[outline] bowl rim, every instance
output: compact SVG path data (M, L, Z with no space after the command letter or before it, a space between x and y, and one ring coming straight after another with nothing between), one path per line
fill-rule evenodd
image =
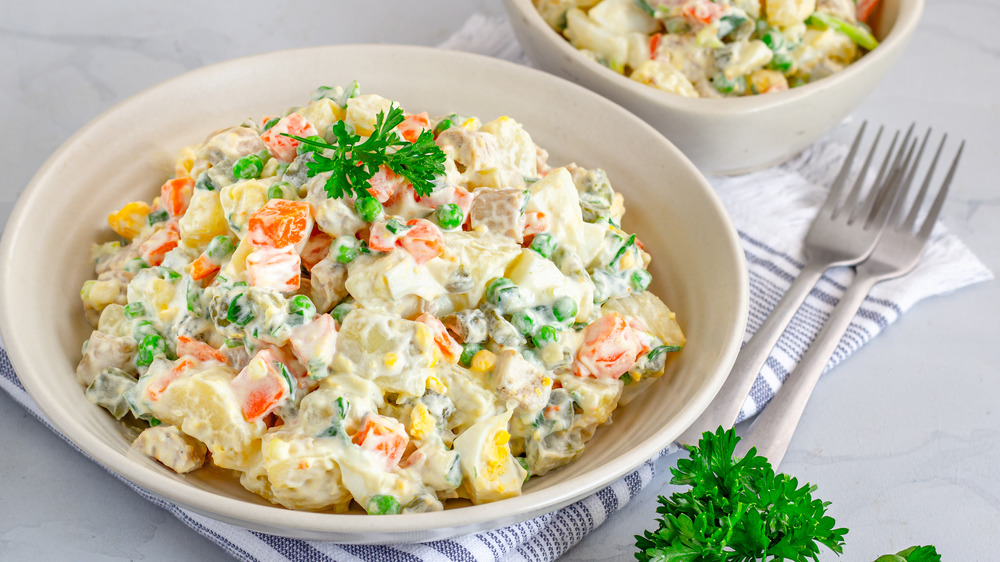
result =
M403 542L438 539L501 526L488 524L503 517L503 525L512 524L511 515L521 521L555 510L583 498L632 471L669 445L680 431L694 421L722 385L742 341L749 307L748 274L737 232L731 222L723 235L734 260L739 261L735 318L728 341L734 342L728 350L720 350L716 371L724 370L724 375L716 377L714 388L707 388L691 402L674 430L663 428L622 455L611 470L585 482L581 475L522 496L501 500L509 510L501 514L495 513L497 502L419 514L401 514L385 520L380 531L371 529L378 520L356 515L291 510L275 505L257 504L198 488L151 470L137 462L122 462L121 452L86 431L75 428L71 414L54 408L55 393L35 375L20 379L23 386L56 430L98 464L155 496L212 518L248 528L291 537L333 540L358 544ZM160 90L231 68L257 64L269 58L337 53L370 54L389 52L448 59L462 64L491 65L498 74L530 76L578 96L590 97L661 140L663 145L701 186L709 204L721 215L728 218L728 213L704 176L673 144L645 122L618 105L579 85L533 68L478 54L419 46L363 44L344 44L281 50L227 60L188 71L137 92L104 111L74 133L46 159L20 195L0 239L0 263L12 263L19 238L29 235L31 218L29 211L38 208L47 178L55 172L65 154L100 124L157 95ZM29 373L41 370L21 349L30 336L17 330L16 319L8 312L16 298L12 268L0 268L0 334L16 372Z
M903 48L916 29L924 9L925 0L898 0L899 9L896 20L879 46L842 70L824 78L798 87L765 95L742 96L731 98L691 98L658 90L652 87L635 81L585 57L562 36L545 22L531 0L502 0L507 6L515 8L524 21L535 31L538 38L567 58L578 68L593 78L608 82L647 103L664 106L694 115L730 115L763 112L803 100L815 92L831 88L857 75Z

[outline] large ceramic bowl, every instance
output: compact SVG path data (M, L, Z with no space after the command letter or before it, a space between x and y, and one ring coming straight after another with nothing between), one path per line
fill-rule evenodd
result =
M587 495L634 469L668 444L702 412L726 377L742 340L747 312L747 274L736 232L706 180L678 150L644 122L588 90L539 71L488 58L434 49L380 46L339 46L279 52L207 67L158 85L116 106L79 131L44 164L21 197L7 225L0 250L0 330L19 377L30 394L58 430L103 465L162 498L208 516L256 530L287 536L364 543L432 540L506 525L557 509ZM73 375L82 343L89 333L79 296L80 285L93 274L87 251L93 240L108 239L107 214L129 200L150 200L171 169L178 148L203 141L208 132L305 102L317 85L348 84L357 78L364 90L400 101L405 109L443 115L452 111L489 120L505 114L523 122L538 143L551 151L550 162L604 167L631 205L624 226L640 235L652 256L653 289L677 312L689 342L650 392L616 413L614 424L600 430L578 462L527 483L523 496L485 505L456 507L442 512L385 516L299 512L277 507L243 489L233 478L209 468L180 476L132 450L121 426L101 408L88 402Z
M883 0L872 16L873 30L881 44L844 70L821 80L782 92L736 98L711 99L689 98L660 91L619 74L585 56L544 22L531 0L503 0L514 30L526 53L535 65L595 91L622 105L658 129L706 174L736 174L777 164L793 156L831 129L860 104L891 68L913 35L923 11L924 0Z

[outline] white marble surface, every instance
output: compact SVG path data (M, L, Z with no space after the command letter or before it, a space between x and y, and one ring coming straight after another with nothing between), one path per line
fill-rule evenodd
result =
M995 475L1000 462L1000 382L995 341L1000 332L1000 286L994 281L918 304L868 346L822 379L791 446L781 470L817 485L839 525L850 528L843 560L862 561L915 544L935 544L948 561L996 560L1000 541L1000 484ZM82 125L113 104L160 81L205 64L277 49L329 43L438 43L474 12L502 15L499 0L411 2L219 2L53 1L34 3L0 0L0 143L0 226L4 225L19 194L45 158ZM0 395L0 560L200 560L225 558L222 550L142 498L78 454L5 395ZM993 271L1000 271L1000 193L997 188L1000 70L1000 3L995 0L927 0L927 10L914 40L898 66L853 116L901 128L914 120L968 141L965 156L943 219ZM632 560L633 535L653 525L657 494L670 494L669 471L676 456L660 460L658 477L640 496L566 555L565 560Z

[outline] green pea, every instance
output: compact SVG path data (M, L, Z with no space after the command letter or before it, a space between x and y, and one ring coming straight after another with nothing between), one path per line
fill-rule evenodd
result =
M789 53L781 52L775 52L771 60L767 65L767 68L785 73L789 71L792 67L794 62L791 55Z
M777 30L773 29L769 29L761 35L761 40L768 48L776 53L784 48L785 44L785 37Z
M516 328L521 335L526 336L531 335L534 331L535 320L532 313L527 310L522 310L513 314L511 321L512 325Z
M626 386L634 382L633 379L630 374L626 372L626 373L619 377L618 381L619 380Z
M455 121L458 117L454 114L451 115L443 119L437 123L433 129L433 134L436 138L442 132L455 126Z
M435 210L435 217L439 226L446 230L454 229L460 227L464 220L464 215L459 205L452 203L448 203L437 206Z
M148 420L150 428L151 427L155 427L160 425L164 422L154 417L152 417Z
M292 199L292 187L290 183L286 182L278 182L268 188L267 195L268 200L275 199Z
M267 131L275 125L280 121L280 117L274 117L265 122L263 129L263 131Z
M358 257L359 253L358 249L351 244L339 241L335 243L334 250L335 260L339 263L344 264L348 264Z
M540 327L532 336L532 340L535 346L541 348L558 340L558 331L552 326L545 325Z
M722 72L718 72L711 80L712 85L720 92L726 94L740 95L746 91L746 80L743 75L731 80Z
M355 304L352 302L345 302L337 305L332 309L330 313L334 320L340 325L342 325L345 318L348 314L356 308Z
M387 221L386 226L387 230L393 234L398 234L407 230L409 230L409 228L398 220L394 218Z
M372 515L398 514L400 510L400 503L396 498L390 495L380 495L374 496L368 501L367 512Z
M645 291L648 287L651 281L652 276L648 271L639 269L633 272L630 278L630 284L633 290L637 292Z
M245 294L241 293L234 298L230 303L227 314L227 319L231 322L240 326L244 326L254 318L253 310L248 299Z
M157 266L154 268L161 278L169 281L174 282L180 279L181 275L172 269L165 266Z
M202 172L198 177L195 185L195 189L199 189L204 190L211 191L215 190L215 186L207 172Z
M556 248L557 243L551 235L547 233L540 233L535 235L529 247L543 257L547 258L551 258Z
M140 302L132 302L124 307L124 314L126 318L133 319L145 315L145 310L144 305Z
M472 358L484 348L479 343L467 343L463 344L463 348L459 358L459 363L463 366L468 368L471 364Z
M513 309L518 307L522 301L519 289L509 278L501 277L494 280L487 286L486 293L486 298L489 303L495 306L502 311Z
M317 310L316 307L310 298L304 295L297 295L291 299L289 306L290 313L304 315L315 314Z
M250 179L259 177L263 169L264 163L261 157L255 154L249 154L238 159L233 165L232 172L235 178L240 179Z
M160 222L164 222L169 220L169 213L164 209L160 209L149 214L147 218L150 226L154 225Z
M557 299L553 305L553 314L557 321L564 323L573 320L576 316L578 312L578 307L576 301L569 297L564 296Z
M244 347L244 341L239 338L229 338L225 340L225 347L230 348Z
M232 239L225 235L220 235L213 238L209 243L206 249L207 255L214 261L220 263L234 251L234 245Z
M361 196L355 202L355 211L362 220L366 222L372 222L378 219L383 214L383 208L381 203L373 197L369 196Z
M151 334L144 337L138 346L136 358L136 362L138 366L146 366L150 365L155 357L166 352L166 341L158 334Z
M131 273L136 273L142 269L148 268L149 266L143 259L137 257L130 260L124 265L124 270Z
M133 336L136 341L141 342L146 337L152 335L159 335L157 331L150 321L142 321L135 325Z

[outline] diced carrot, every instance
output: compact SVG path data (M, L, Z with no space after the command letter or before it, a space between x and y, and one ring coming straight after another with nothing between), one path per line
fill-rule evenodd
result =
M429 115L425 112L418 114L412 114L407 116L396 128L404 139L409 142L415 142L423 130L430 128L430 122Z
M192 195L194 187L194 180L188 177L170 179L161 186L161 193L160 200L161 204L172 217L179 217L186 211Z
M424 324L430 327L434 334L434 341L445 360L451 363L457 363L462 351L462 347L457 341L453 339L440 319L429 313L425 312L418 316L415 320Z
M872 13L877 6L880 0L858 0L856 6L856 16L859 21L867 22Z
M333 237L314 227L311 235L305 245L301 253L302 266L309 272L314 265L326 257L333 241Z
M725 9L723 5L703 0L697 0L684 3L682 11L683 15L691 20L699 21L704 24L710 24L719 18Z
M219 271L220 267L219 265L213 263L207 255L203 253L190 264L189 271L193 280L201 280L206 278Z
M289 397L292 391L292 381L287 369L276 357L271 348L258 351L249 363L230 383L240 401L242 414L246 420L252 422L263 419Z
M152 266L158 266L162 264L165 254L176 247L180 241L180 237L176 221L171 220L161 229L152 234L148 239L141 243L138 249L145 261Z
M656 57L658 48L661 40L662 34L658 33L651 34L649 47L650 55L650 59L655 59Z
M405 427L396 419L378 414L369 414L365 417L363 427L352 436L352 442L367 450L375 452L384 457L386 464L386 469L390 470L398 465L405 451L408 441L408 437L405 431Z
M399 237L399 235L390 231L387 227L387 221L377 221L370 226L368 238L368 243L371 250L382 252L389 252L393 250Z
M369 186L367 190L369 194L381 203L385 203L392 198L395 192L402 187L409 184L405 177L397 175L385 166L380 166L378 170L368 182Z
M180 378L186 370L192 366L193 362L187 359L180 359L174 367L160 375L146 387L146 393L151 401L156 401L172 382Z
M285 162L290 162L295 159L300 142L283 134L284 133L301 137L313 136L318 134L314 126L298 113L293 113L282 118L272 127L262 134L261 138L273 156Z
M313 223L310 204L303 201L293 201L281 199L272 199L249 216L247 225L249 241L254 247L261 247L280 248L288 246L295 246L297 251L303 248L312 230Z
M412 255L419 266L443 253L444 247L443 235L439 227L425 219L412 219L406 223L411 228L396 242Z
M573 373L578 376L589 376L595 378L618 378L633 366L643 347L624 317L616 311L603 316L585 328L583 334L584 341L579 350L573 366Z
M300 273L301 261L299 256L291 245L280 248L259 248L246 256L246 271L250 285L258 287L268 287L284 293L294 292L300 287Z
M179 357L190 356L201 361L217 361L221 363L228 364L226 357L217 349L212 347L206 343L196 340L184 335L178 335L177 342L176 352Z

